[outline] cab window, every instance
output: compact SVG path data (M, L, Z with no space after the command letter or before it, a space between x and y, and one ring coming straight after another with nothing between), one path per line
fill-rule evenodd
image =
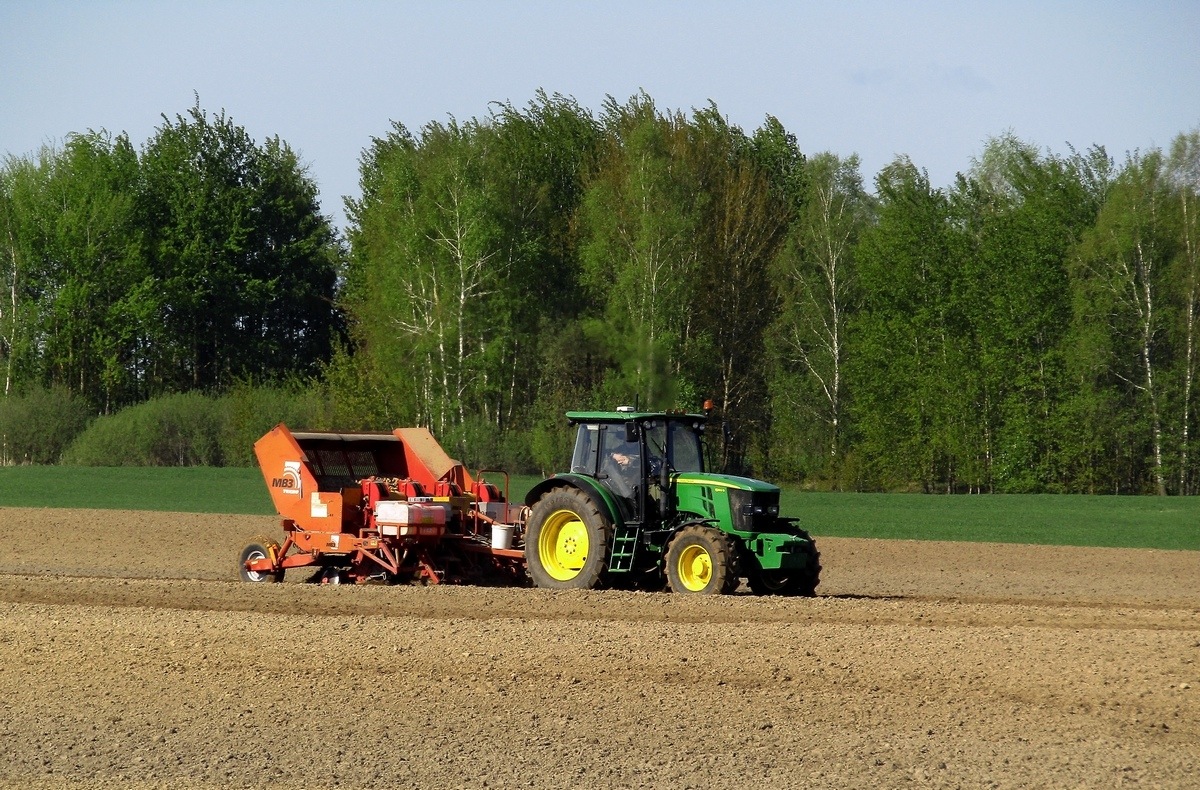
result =
M662 422L655 421L643 424L649 461L649 473L653 476L657 476L667 452L667 426Z
M607 425L601 433L602 446L600 464L601 478L612 492L623 498L630 499L634 497L639 486L642 473L639 444L635 441L629 441L625 438L623 425Z
M676 422L671 424L672 465L675 470L681 472L703 472L702 453L699 437L690 424Z
M573 473L595 474L598 445L599 426L595 424L580 424L578 428L575 448L570 468Z

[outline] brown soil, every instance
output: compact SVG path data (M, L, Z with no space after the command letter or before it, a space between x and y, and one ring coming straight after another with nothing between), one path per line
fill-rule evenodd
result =
M249 585L232 581L237 551L256 532L277 533L275 518L0 508L0 785L15 787L848 787L1200 787L1200 553L819 539L826 569L818 598L694 597L619 592L553 593L530 589Z

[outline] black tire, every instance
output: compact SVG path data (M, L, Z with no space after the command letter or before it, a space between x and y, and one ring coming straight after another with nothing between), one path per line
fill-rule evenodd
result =
M245 567L248 561L269 557L272 549L277 558L279 547L277 543L264 539L257 539L244 547L240 555L237 568L239 577L243 582L258 583L278 583L284 580L284 568L279 568L276 572L268 573L250 571Z
M743 549L740 541L730 536L726 535L732 548L731 555L731 564L727 573L726 581L722 589L722 594L734 594L741 585L741 580L743 564L741 553Z
M732 577L736 578L736 555L731 542L726 534L717 529L699 525L692 525L680 529L670 543L665 554L666 573L669 586L673 592L680 593L711 595L724 593Z
M612 541L613 526L610 520L584 492L574 488L560 487L548 491L534 505L526 527L525 554L529 576L537 587L551 589L593 589L599 586L604 578Z
M820 575L821 568L819 560L820 554L810 542L808 555L809 563L806 568L798 570L758 570L749 574L748 583L752 592L758 595L775 595L809 597L815 597Z

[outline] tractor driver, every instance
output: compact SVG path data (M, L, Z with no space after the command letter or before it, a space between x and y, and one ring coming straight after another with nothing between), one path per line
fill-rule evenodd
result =
M609 489L616 495L625 499L633 499L635 488L639 485L640 463L638 443L621 441L613 444L608 450L604 460L602 470L606 476Z
M601 470L608 481L608 488L619 497L631 500L635 498L635 489L643 483L639 443L635 441L614 441L608 445ZM656 478L661 467L661 459L652 447L648 460L647 472L652 478Z

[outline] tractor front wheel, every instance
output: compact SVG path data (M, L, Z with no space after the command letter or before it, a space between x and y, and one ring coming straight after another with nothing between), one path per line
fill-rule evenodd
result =
M271 557L277 560L280 547L278 543L264 538L257 538L242 550L237 566L240 579L245 582L259 583L266 582L275 583L282 582L284 578L284 569L280 568L273 572L254 571L247 568L247 563L253 562Z
M584 492L573 488L555 488L545 494L533 507L526 527L525 552L529 575L538 587L553 589L592 589L598 586L606 568L613 528L609 519Z
M732 584L731 577L736 578L736 566L734 550L727 535L717 529L693 524L680 530L668 545L665 560L668 584L673 592L697 594L720 594L730 589Z

